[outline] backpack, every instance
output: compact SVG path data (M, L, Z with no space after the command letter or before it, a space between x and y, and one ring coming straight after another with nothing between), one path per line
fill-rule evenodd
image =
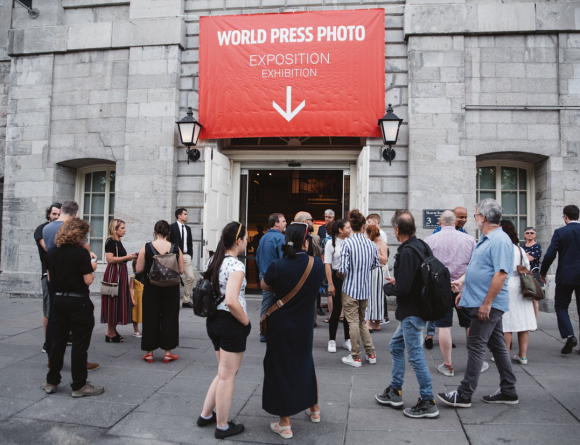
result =
M200 278L197 282L196 286L193 290L191 296L191 301L193 309L195 315L205 318L209 317L217 312L217 307L225 298L225 296L219 299L215 298L212 282L208 279L204 278Z
M424 241L420 240L428 252L428 256L417 246L413 244L407 246L417 253L421 260L420 270L423 281L419 305L419 310L421 317L426 321L437 321L444 317L448 312L454 303L453 293L451 289L451 279L449 270L434 256L429 246Z
M150 283L154 286L159 287L168 287L180 284L181 280L178 263L174 250L174 244L172 243L169 253L165 254L160 254L154 247L152 243L149 243L154 254L153 257L153 262L148 275Z

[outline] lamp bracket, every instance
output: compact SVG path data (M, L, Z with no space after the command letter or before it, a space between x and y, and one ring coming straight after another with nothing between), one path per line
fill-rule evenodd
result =
M395 150L392 149L391 145L389 145L388 148L384 149L382 154L385 161L388 161L390 166L391 166L392 159L393 160L394 160L396 156L396 154Z
M186 154L187 152L188 160L188 165L191 159L192 162L197 162L200 158L201 154L199 150L195 149L191 149L190 147L187 147Z

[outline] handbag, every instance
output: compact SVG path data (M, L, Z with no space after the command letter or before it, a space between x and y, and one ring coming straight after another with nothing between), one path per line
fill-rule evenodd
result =
M309 256L308 264L300 280L292 291L286 295L283 299L279 300L266 311L262 316L260 320L260 333L262 336L266 336L267 328L267 318L274 312L289 302L301 288L311 272L314 261L314 257Z
M194 314L201 317L206 318L211 316L217 312L217 307L226 298L224 297L217 299L215 297L212 284L210 280L205 278L200 278L197 282L195 287L192 292L191 298Z
M532 273L525 267L523 259L522 249L519 247L520 255L520 265L516 266L516 268L520 278L521 290L524 298L530 298L539 301L545 298L544 292L538 282L534 277Z
M117 264L113 264L109 263L106 268L103 279L101 282L100 292L102 296L116 297L118 296L119 288L119 277ZM116 252L118 257L118 247L115 242ZM108 240L113 238L109 238Z
M177 258L174 252L174 244L172 243L169 253L164 254L160 254L154 247L152 243L149 243L154 254L153 257L153 261L148 275L150 283L154 286L159 287L169 287L180 284L181 280Z

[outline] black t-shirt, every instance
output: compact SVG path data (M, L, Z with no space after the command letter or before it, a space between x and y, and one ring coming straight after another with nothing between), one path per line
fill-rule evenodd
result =
M48 221L44 223L37 227L34 233L34 237L39 253L40 260L41 264L42 272L44 274L46 270L46 268L44 264L44 260L47 252L45 250L40 243L40 240L44 239L43 238L43 228L50 223Z
M112 238L108 238L106 241L105 246L105 253L112 253L114 257L120 257L127 256L127 254L126 250L121 242L122 241L117 241Z
M88 251L84 248L71 245L64 245L60 247L54 247L49 250L45 259L45 263L48 270L51 287L54 292L71 292L83 294L89 296L89 287L85 284L83 276L93 272L90 255Z

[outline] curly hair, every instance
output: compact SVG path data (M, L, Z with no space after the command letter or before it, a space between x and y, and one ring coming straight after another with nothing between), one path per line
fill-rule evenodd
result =
M84 243L91 228L87 222L79 218L70 218L64 222L55 237L55 242L57 247L68 244L76 246L80 246Z

